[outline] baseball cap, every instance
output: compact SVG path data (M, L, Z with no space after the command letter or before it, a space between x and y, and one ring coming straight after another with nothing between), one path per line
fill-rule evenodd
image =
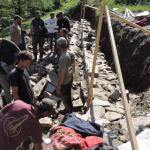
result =
M56 103L52 100L48 98L46 98L42 99L42 101L40 102L40 106L42 106L45 110L49 111L53 114L57 114L58 113L56 109L57 105L57 101Z
M36 10L35 15L41 15L40 11L37 11Z
M60 18L63 14L64 16L64 12L59 11L56 16L56 18Z
M14 20L19 19L24 19L18 15L15 15L14 18Z
M57 41L58 45L60 46L64 46L64 48L67 44L67 40L63 37L60 37Z

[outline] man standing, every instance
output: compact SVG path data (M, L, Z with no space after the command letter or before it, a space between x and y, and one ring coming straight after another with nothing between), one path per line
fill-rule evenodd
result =
M55 109L56 107L53 101L49 99L45 98L40 103L33 106L29 104L24 103L24 102L19 100L5 106L0 112L0 150L15 150L27 137L32 136L33 141L35 148L35 150L42 150L42 127L39 122L39 118L42 118L50 115L51 114L56 114L57 112Z
M52 52L53 46L53 36L55 39L55 43L54 52L56 52L57 38L57 30L54 29L55 25L56 27L57 18L56 18L54 13L51 13L50 16L51 17L44 20L46 21L44 21L46 26L48 27L48 31L50 36L50 48Z
M23 50L23 43L21 34L21 30L19 26L21 23L21 19L22 19L19 15L15 15L14 18L14 22L11 27L10 29L10 33L11 39L19 48L21 50Z
M12 88L13 96L15 100L21 100L27 103L28 104L35 104L36 102L36 97L34 95L31 84L30 85L30 80L29 76L31 75L30 71L27 69L30 64L34 58L34 57L30 52L26 51L22 51L17 57L18 59L18 63L17 67L12 70L9 77L11 86Z
M35 57L34 61L36 61L37 57L37 43L39 43L40 58L44 57L43 56L44 51L43 53L44 38L42 34L42 31L44 26L44 22L41 18L40 20L41 15L40 11L36 11L35 14L36 18L32 20L31 25L31 33L33 45L33 52Z
M11 41L4 39L0 38L0 62L1 64L3 62L7 63L9 54L12 52L15 52L20 53L20 51L18 47ZM5 98L8 105L9 102L10 104L12 100L10 88L9 75L2 67L0 63L0 65L0 84L4 90L5 94ZM14 66L16 63L18 62L14 62Z
M58 85L55 92L60 93L60 89L61 90L61 94L62 98L65 108L64 112L68 113L66 112L72 113L73 105L72 106L71 94L71 90L73 79L73 75L75 71L75 56L72 52L68 51L67 44L67 42L65 38L64 37L60 37L57 42L58 44L58 46L61 52L61 56L59 60L59 76Z
M63 12L58 12L56 16L58 19L57 26L58 24L58 31L59 33L61 28L65 28L68 29L69 33L70 31L70 24L68 20L69 19L66 19ZM56 30L57 30L56 26L55 29Z

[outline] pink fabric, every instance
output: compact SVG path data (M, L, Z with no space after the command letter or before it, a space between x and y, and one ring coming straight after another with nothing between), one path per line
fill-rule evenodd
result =
M147 19L145 18L141 19L143 20L137 21L132 22L136 24L138 25L143 26L146 24Z

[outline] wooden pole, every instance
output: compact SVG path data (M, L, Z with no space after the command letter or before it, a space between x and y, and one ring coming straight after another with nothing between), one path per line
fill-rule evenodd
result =
M83 34L83 26L85 14L85 9L86 5L84 5L84 10L83 14L82 27L81 36L81 40L82 42Z
M85 6L91 8L98 10L101 10L98 8L87 5Z
M120 20L121 20L126 23L136 28L137 28L142 31L150 35L150 31L147 30L139 26L138 25L131 22L125 19L110 11L109 10L109 14L112 16L114 16L114 17L119 19Z
M105 5L102 5L101 7L99 19L98 30L97 31L96 44L94 53L93 64L91 76L91 80L89 88L88 100L87 105L87 112L89 108L92 100L93 85L93 84L95 72L96 63L98 48L100 39L101 31L102 24L103 20L103 16L105 9Z
M110 38L112 50L115 64L116 69L119 82L120 90L121 88L121 93L123 101L124 108L125 112L126 120L129 132L130 139L132 147L132 150L138 150L138 147L135 135L133 126L131 117L130 112L130 111L126 95L124 84L121 71L120 67L119 60L118 56L115 42L113 32L110 18L109 13L108 6L105 6L105 10L106 16L108 27Z
M82 3L81 7L81 11L80 22L82 18L82 14L83 6L83 0Z

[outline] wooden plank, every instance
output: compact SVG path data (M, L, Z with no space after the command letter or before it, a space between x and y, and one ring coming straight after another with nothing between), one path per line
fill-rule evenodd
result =
M81 11L80 22L82 18L82 14L83 6L83 0L82 3L81 7Z
M119 82L120 90L121 88L121 93L123 101L124 108L125 112L126 120L128 127L130 139L132 147L133 150L138 150L138 147L135 135L133 126L131 117L130 112L130 111L126 95L124 84L121 71L120 66L119 60L118 56L115 42L113 32L110 18L109 13L108 6L105 6L105 10L106 16L108 27L110 38L112 50L115 64L116 69Z
M83 37L83 26L85 14L85 10L86 6L84 4L84 8L83 17L82 24L81 37L81 41Z
M88 100L87 105L87 112L89 108L92 100L93 85L95 71L96 63L98 48L100 39L101 31L102 24L103 20L103 16L105 8L105 5L102 5L101 8L99 19L99 21L97 33L96 42L94 54L93 63L92 71L91 76L91 80L89 88Z
M117 18L122 21L136 28L137 28L142 31L150 35L150 31L147 30L139 26L138 25L131 22L125 19L110 11L109 10L109 14L114 17Z

